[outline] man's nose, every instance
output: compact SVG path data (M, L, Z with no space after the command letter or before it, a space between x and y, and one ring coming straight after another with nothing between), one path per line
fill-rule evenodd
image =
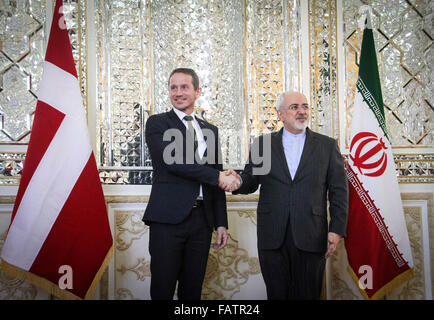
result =
M301 109L303 110L298 110L297 114L296 115L297 117L301 116L302 117L307 117L308 113L307 114L307 110L305 110Z

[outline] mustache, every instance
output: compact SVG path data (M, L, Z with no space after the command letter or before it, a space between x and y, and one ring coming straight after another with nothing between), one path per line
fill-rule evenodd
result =
M302 119L307 120L307 116L303 115L300 115L296 117L297 121L299 119Z

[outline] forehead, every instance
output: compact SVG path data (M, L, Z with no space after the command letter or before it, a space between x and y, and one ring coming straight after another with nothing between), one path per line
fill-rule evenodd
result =
M180 73L174 73L170 78L169 83L170 85L175 84L193 84L193 79L191 75L190 74Z
M292 93L290 94L286 94L284 98L284 105L287 106L294 104L306 104L308 103L306 98L303 94L297 93Z

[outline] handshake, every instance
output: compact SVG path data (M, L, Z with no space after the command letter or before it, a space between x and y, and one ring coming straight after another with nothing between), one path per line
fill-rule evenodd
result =
M227 192L231 192L237 190L241 185L241 181L239 176L234 170L230 169L225 171L220 171L218 180L218 184L220 188Z

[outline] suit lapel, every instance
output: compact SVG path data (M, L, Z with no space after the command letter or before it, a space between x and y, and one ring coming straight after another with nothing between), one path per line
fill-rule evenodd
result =
M285 154L284 152L282 140L283 128L276 134L272 134L272 151L274 155L276 155L277 158L285 174L289 180L289 181L293 181L292 180L287 163Z
M309 128L306 128L306 137L304 146L301 158L294 178L294 182L299 179L302 175L304 170L310 161L312 161L313 157L313 151L315 150L316 146L316 140Z
M209 128L206 122L206 121L203 120L196 115L196 119L199 124L200 128L203 129L205 128Z
M205 141L207 146L206 147L204 154L202 158L207 156L207 150L210 148L209 143L210 143L208 140L206 135L204 134L203 129L210 129L210 128L207 123L207 122L201 119L196 115L196 119L199 124L199 125L202 130L203 137ZM213 142L217 143L217 138L219 137L215 137L215 141Z
M176 113L172 110L168 112L168 115L171 121L171 127L176 128L178 128L182 132L184 139L186 135L186 127L182 121L183 120L180 120Z

